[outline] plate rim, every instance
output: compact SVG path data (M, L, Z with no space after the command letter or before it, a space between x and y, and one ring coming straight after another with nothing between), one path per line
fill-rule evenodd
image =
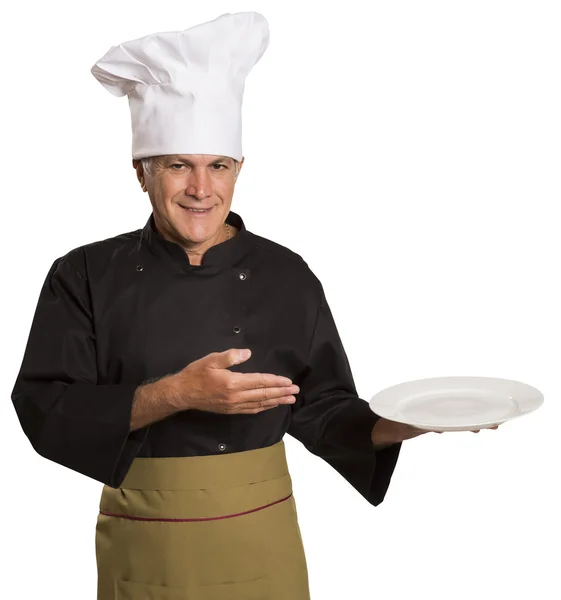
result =
M444 425L433 423L420 423L416 421L406 421L396 418L394 400L384 402L384 396L389 395L398 388L414 387L420 384L428 386L432 382L448 383L452 384L456 381L463 380L462 386L469 385L470 381L474 384L479 383L479 388L482 384L493 382L498 385L506 383L528 390L529 394L525 400L516 399L515 395L508 398L516 404L516 409L506 418L502 417L498 423L503 423L537 410L544 402L544 394L538 389L526 383L516 380L496 377L455 375L453 376L431 377L402 382L382 389L370 398L369 405L374 413L386 419L420 428L435 427L441 429L448 427L464 427L483 428L495 425L498 421L478 421L468 425L464 424L458 425ZM495 386L488 386L488 392L496 392ZM430 390L419 390L423 393L430 392ZM434 391L443 391L435 389Z

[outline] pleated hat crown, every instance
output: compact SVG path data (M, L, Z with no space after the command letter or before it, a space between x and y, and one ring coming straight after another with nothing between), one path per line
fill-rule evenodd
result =
M182 31L157 33L113 46L91 69L92 74L110 92L118 97L128 95L132 129L132 157L137 158L169 154L207 154L228 156L240 161L242 157L242 103L246 77L263 55L269 44L269 28L265 17L256 12L226 13L213 20Z

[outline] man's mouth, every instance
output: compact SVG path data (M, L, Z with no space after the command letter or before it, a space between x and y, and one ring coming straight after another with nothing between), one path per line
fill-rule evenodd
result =
M183 209L193 214L201 214L201 215L209 213L214 207L209 207L205 209L191 207L180 205Z

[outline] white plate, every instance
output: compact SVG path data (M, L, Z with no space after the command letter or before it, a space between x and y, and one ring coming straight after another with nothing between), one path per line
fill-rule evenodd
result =
M540 407L544 399L543 394L532 386L513 380L485 377L457 377L430 378L402 383L382 390L371 398L370 407L377 414L387 419L434 431L461 431L491 427L535 410Z

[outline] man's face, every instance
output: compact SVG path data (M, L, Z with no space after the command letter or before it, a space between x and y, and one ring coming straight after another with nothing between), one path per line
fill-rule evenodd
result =
M141 161L133 161L139 179L143 176L153 209L157 228L165 237L184 246L212 243L222 235L223 224L230 210L236 180L235 161L229 157L199 154L184 154L153 157L150 170L143 171ZM211 209L203 213L193 212L187 208L198 208Z

